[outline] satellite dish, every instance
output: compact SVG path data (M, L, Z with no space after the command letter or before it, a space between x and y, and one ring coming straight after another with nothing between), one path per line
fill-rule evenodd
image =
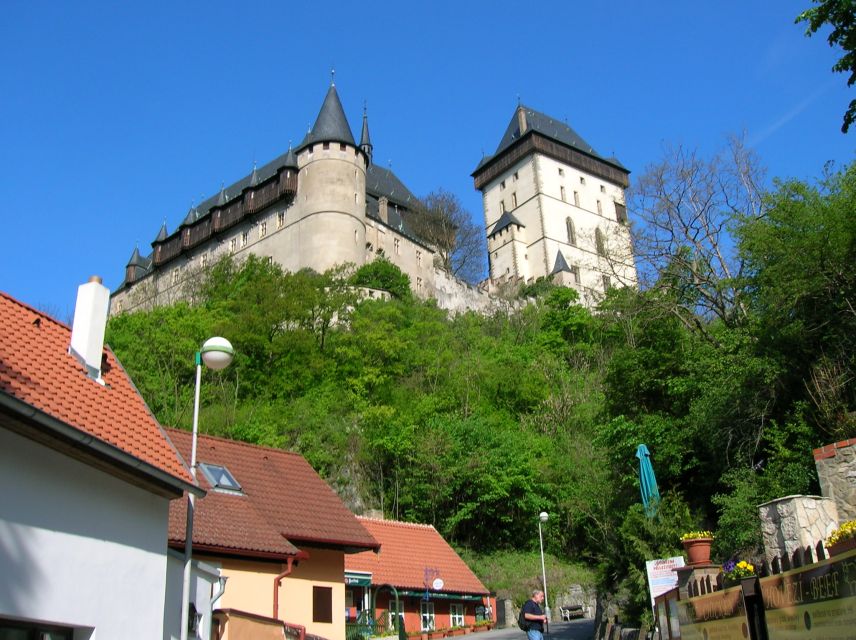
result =
M442 590L444 586L444 582L441 578L437 577L433 582L432 585L434 590Z

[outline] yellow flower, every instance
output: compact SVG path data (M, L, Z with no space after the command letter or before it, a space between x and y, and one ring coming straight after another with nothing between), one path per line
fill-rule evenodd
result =
M856 538L856 520L851 520L844 523L829 536L826 541L826 546L828 547L840 541L852 538Z

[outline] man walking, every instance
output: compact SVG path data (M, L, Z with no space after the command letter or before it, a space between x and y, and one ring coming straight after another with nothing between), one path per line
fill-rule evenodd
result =
M531 598L523 605L522 610L523 617L527 622L528 626L527 633L528 640L543 640L544 625L547 621L547 617L543 612L540 606L544 599L544 592L541 590L533 590Z

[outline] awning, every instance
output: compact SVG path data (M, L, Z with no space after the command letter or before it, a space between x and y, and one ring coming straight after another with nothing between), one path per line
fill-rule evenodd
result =
M435 592L428 590L430 591L399 591L399 596L409 596L423 598L427 595L431 599L461 600L468 601L482 601L485 596L466 594L459 594L440 592Z
M351 571L346 571L344 578L345 585L350 586L370 587L371 585L372 574L370 573Z

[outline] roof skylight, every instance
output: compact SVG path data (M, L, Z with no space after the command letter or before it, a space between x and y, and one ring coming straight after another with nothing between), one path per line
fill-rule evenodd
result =
M206 478L213 488L233 492L242 492L241 486L228 469L224 466L207 463L199 463L199 466Z

